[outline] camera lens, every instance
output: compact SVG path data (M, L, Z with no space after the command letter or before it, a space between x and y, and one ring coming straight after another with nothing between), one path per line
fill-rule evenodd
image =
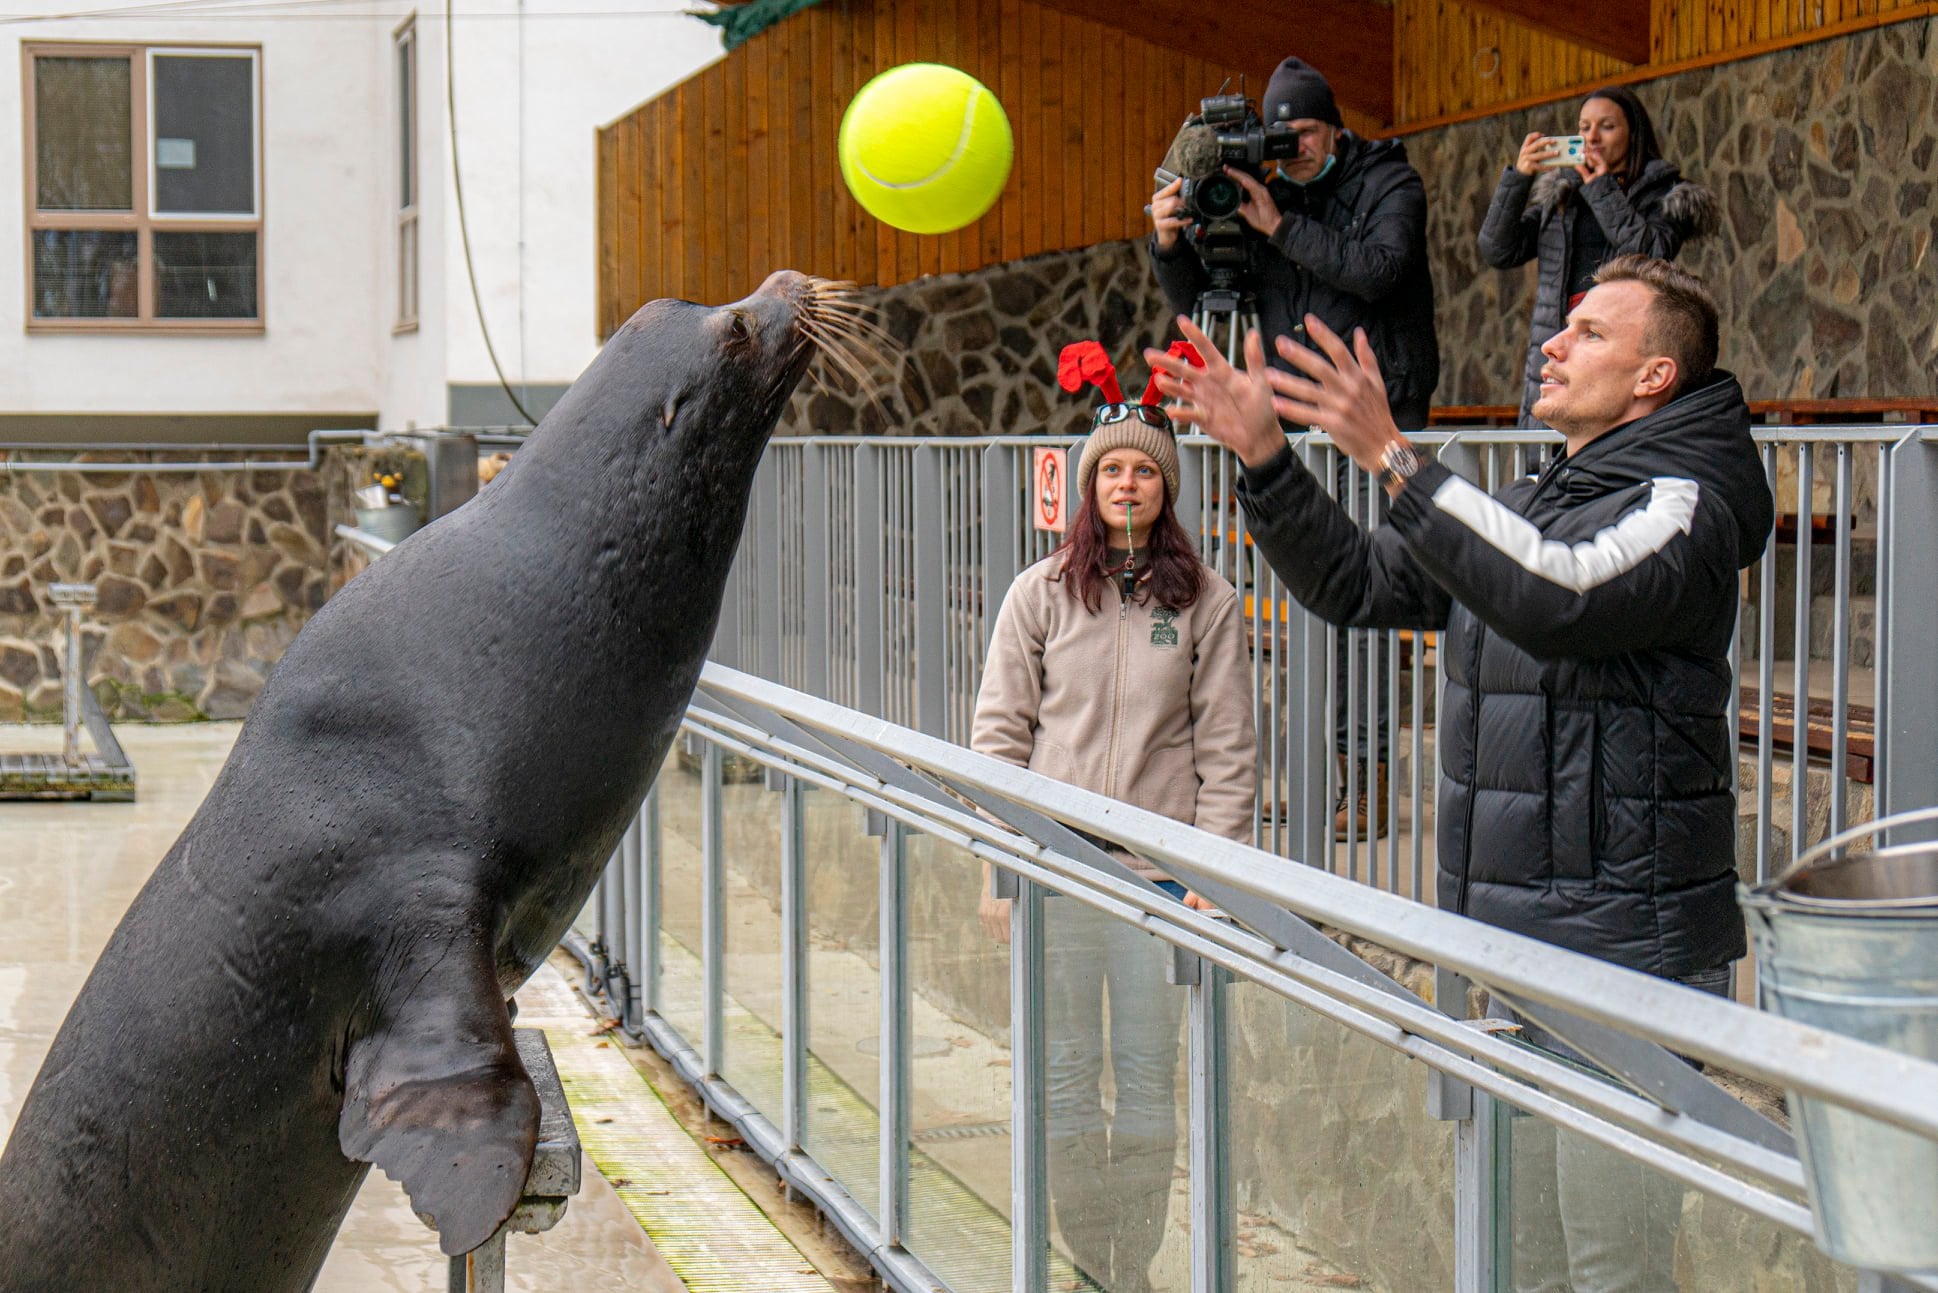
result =
M1238 183L1227 175L1216 175L1200 181L1194 190L1194 203L1201 218L1208 220L1220 220L1234 215L1242 204L1244 193Z

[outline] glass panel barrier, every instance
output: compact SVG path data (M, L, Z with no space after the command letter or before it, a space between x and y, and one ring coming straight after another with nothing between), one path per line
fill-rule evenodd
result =
M1047 1109L1047 1155L1052 1233L1052 1286L1126 1293L1189 1289L1189 1254L1183 1021L1187 990L1166 982L1173 955L1168 944L1072 898L1057 896L1045 901Z
M879 908L880 839L865 832L865 812L839 793L803 786L801 815L808 935L806 982L807 1045L804 1147L868 1212L879 1217L879 1047L881 1030Z
M680 737L665 760L657 780L662 919L659 933L660 971L657 1011L697 1051L704 1043L702 939L703 854L702 849L702 762L698 745L689 753L687 738Z
M987 937L979 920L982 862L960 849L917 833L906 838L905 902L911 1008L910 1207L907 1246L956 1293L1000 1293L1010 1287L1011 1101L1009 967L1008 943Z
M1810 1240L1726 1200L1705 1193L1571 1131L1505 1104L1495 1126L1507 1255L1500 1286L1509 1293L1533 1293L1548 1289L1683 1290L1705 1293L1759 1293L1774 1289L1856 1293L1857 1273L1823 1255Z
M1235 1287L1242 1293L1341 1287L1391 1293L1454 1288L1454 1125L1427 1116L1427 1068L1263 988L1240 981L1228 989L1231 1171L1235 1206Z
M762 764L730 755L723 760L722 833L725 880L723 1076L776 1125L783 1125L782 1085L783 949L781 914L782 852L782 811L785 792L767 789Z

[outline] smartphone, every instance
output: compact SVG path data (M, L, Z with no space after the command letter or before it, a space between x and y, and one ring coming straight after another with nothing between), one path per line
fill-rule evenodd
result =
M1585 138L1579 135L1547 137L1549 141L1561 145L1558 151L1538 165L1545 168L1571 167L1580 165L1585 157Z

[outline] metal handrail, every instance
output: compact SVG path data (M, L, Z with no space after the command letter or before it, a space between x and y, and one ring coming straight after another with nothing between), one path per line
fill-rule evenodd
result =
M1010 1217L1017 1288L1043 1288L1045 1178L1035 1151L1048 1113L1032 1057L1040 1045L1044 1005L1041 904L1029 894L1057 893L1163 940L1197 970L1177 979L1189 995L1191 1262L1193 1290L1225 1288L1231 1263L1230 1148L1217 1131L1225 1092L1222 992L1230 979L1251 982L1431 1070L1429 1115L1455 1123L1455 1287L1465 1293L1493 1287L1493 1259L1505 1225L1492 1122L1515 1108L1795 1234L1813 1235L1797 1153L1786 1132L1749 1111L1673 1055L1684 1055L1938 1139L1938 1066L1427 907L977 754L952 743L717 664L707 665L682 728L702 748L702 823L722 813L723 756L749 760L768 769L768 789L781 791L782 998L796 1001L809 972L799 794L810 787L842 797L887 825L882 848L880 1207L864 1208L803 1143L805 1008L784 1006L778 1026L784 1057L781 1104L775 1107L721 1075L727 991L720 953L731 833L702 825L703 1027L692 1037L659 1012L659 938L674 914L687 927L696 916L661 886L656 795L615 854L593 900L597 939L572 943L631 1034L651 1042L787 1181L816 1201L898 1290L946 1287L899 1236L909 1183L907 1032L891 1003L908 990L908 934L889 906L906 833L923 835L1019 880L1011 915L1012 1159ZM1464 1018L1467 980L1529 1008L1546 1029L1621 1075L1596 1074ZM1328 926L1438 967L1437 1005L1412 995L1312 927ZM1227 917L1184 908L1083 839L1087 835L1131 847L1214 902ZM1907 1277L1905 1287L1938 1289L1938 1282Z

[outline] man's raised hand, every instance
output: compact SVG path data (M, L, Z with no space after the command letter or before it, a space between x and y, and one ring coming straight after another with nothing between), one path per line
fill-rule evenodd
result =
M1278 354L1298 371L1296 375L1272 368L1264 375L1272 390L1275 414L1289 423L1314 427L1328 434L1343 453L1366 470L1377 470L1381 454L1389 443L1402 438L1392 417L1378 362L1363 330L1356 330L1352 349L1314 314L1305 317L1307 335L1319 346L1318 351L1281 336L1276 343Z
M1195 369L1184 359L1150 348L1144 353L1163 396L1179 403L1170 412L1174 420L1190 423L1238 455L1247 467L1259 467L1285 447L1285 438L1273 409L1274 401L1261 339L1256 331L1249 332L1244 343L1244 369L1231 365L1196 325L1181 315L1177 321L1186 339L1195 347L1205 366Z

